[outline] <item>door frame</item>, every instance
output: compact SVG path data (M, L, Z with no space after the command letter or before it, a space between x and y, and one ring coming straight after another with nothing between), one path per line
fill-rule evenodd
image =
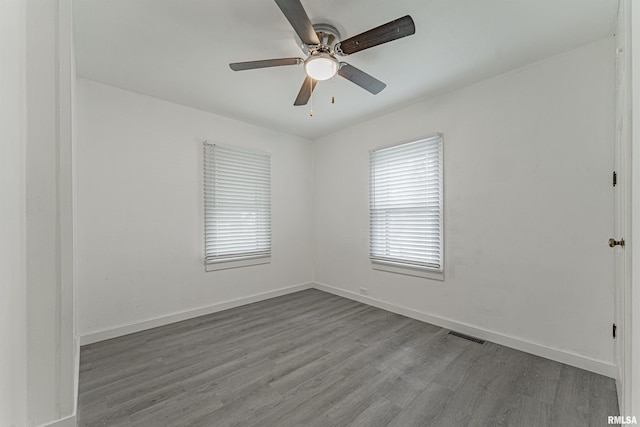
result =
M614 318L619 332L614 347L615 361L619 371L616 380L620 415L640 417L640 251L633 251L634 241L640 241L640 26L632 23L640 21L640 6L631 0L620 0L616 29L616 48L615 117L614 168L620 168L614 206L614 233L622 233L611 237L627 239L625 248L615 247L616 261L614 283L615 294L614 305L615 309ZM636 316L632 315L635 308Z

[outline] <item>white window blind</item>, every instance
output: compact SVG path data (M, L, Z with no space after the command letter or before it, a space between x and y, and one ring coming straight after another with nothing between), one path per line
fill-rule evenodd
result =
M433 137L380 149L370 152L370 259L375 263L439 272L443 272L443 158L442 135L435 135Z
M268 262L271 251L271 172L270 154L223 146L205 141L204 146L205 247L205 257L208 270Z

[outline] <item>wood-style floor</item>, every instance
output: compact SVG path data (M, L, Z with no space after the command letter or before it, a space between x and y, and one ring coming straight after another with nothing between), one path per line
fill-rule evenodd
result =
M437 426L456 427L471 426L566 427L607 426L607 415L618 415L615 385L612 379L488 342L482 345L449 335L447 330L316 290L309 290L86 346L81 351L79 406L79 426L218 427L223 426Z

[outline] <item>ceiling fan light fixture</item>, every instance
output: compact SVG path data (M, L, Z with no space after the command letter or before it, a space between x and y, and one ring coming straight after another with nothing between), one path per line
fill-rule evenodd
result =
M321 53L310 56L305 62L305 70L308 76L316 80L321 81L329 79L335 75L339 68L339 62L333 57L326 53Z

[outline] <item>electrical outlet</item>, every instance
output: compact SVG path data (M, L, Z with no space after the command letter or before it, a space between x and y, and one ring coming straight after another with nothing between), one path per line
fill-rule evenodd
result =
M368 288L362 287L360 287L360 293L364 295L367 295L368 293Z

